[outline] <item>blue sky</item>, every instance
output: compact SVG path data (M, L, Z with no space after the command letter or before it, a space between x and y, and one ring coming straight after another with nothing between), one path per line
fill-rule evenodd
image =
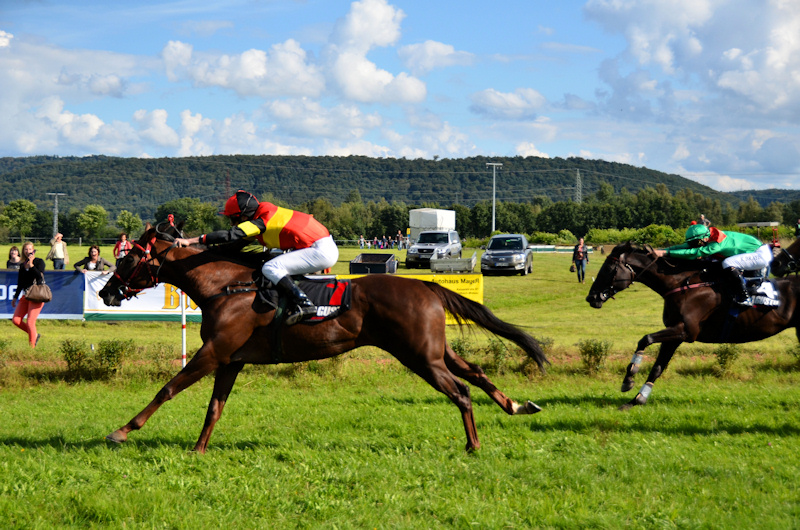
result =
M628 163L684 176L723 191L777 187L800 189L800 5L794 0L504 0L500 2L395 0L315 0L41 1L5 1L0 13L0 156L103 154L130 157L168 157L222 154L289 154L424 158L484 156L580 157Z

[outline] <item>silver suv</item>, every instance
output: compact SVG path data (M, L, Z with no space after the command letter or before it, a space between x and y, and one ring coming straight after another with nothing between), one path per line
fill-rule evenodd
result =
M437 258L460 258L462 249L461 241L457 232L453 230L443 230L439 231L426 231L420 232L418 239L407 251L406 263L406 267L410 269L419 267L421 265L428 267L430 263L431 256L435 253Z

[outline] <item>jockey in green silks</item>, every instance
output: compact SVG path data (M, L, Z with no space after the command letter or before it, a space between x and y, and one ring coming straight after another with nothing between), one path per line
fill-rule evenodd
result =
M750 235L736 232L727 232L697 224L692 224L686 232L684 243L661 250L655 250L656 255L660 257L672 257L684 259L713 258L723 258L722 266L733 290L735 302L741 305L748 305L748 296L744 279L740 273L744 270L760 270L769 266L773 257L769 244L763 244L756 238Z

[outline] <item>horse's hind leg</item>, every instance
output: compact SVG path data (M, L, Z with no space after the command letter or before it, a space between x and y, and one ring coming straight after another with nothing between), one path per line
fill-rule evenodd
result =
M446 344L446 354L444 359L449 370L457 376L462 378L481 389L488 395L509 415L520 414L531 414L539 412L542 410L539 406L529 400L522 406L509 398L494 385L488 378L480 366L470 363L462 358L453 350L449 344Z
M194 450L202 454L206 452L207 445L211 434L216 423L220 417L228 397L239 373L245 364L241 362L237 362L220 366L217 370L214 387L203 428L196 444Z
M436 362L420 366L416 364L405 364L430 384L433 388L446 395L459 409L461 413L467 439L466 450L471 451L479 449L480 445L477 433L469 388L449 371L447 367Z
M153 400L138 414L123 427L106 436L107 440L117 443L125 442L130 431L140 429L145 423L158 409L161 405L217 368L218 362L205 352L205 345L197 353L181 371L175 376L158 392Z

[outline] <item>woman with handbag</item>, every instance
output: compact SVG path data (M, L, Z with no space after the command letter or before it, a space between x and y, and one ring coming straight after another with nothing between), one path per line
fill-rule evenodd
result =
M29 288L37 284L44 286L44 280L45 260L35 257L35 250L32 242L25 242L22 247L22 255L23 261L18 271L17 289L12 300L12 307L16 307L12 319L12 323L28 334L31 347L36 347L41 336L36 329L36 321L43 307L45 302L28 300L25 293ZM22 321L27 315L27 322ZM19 297L19 303L16 302Z

